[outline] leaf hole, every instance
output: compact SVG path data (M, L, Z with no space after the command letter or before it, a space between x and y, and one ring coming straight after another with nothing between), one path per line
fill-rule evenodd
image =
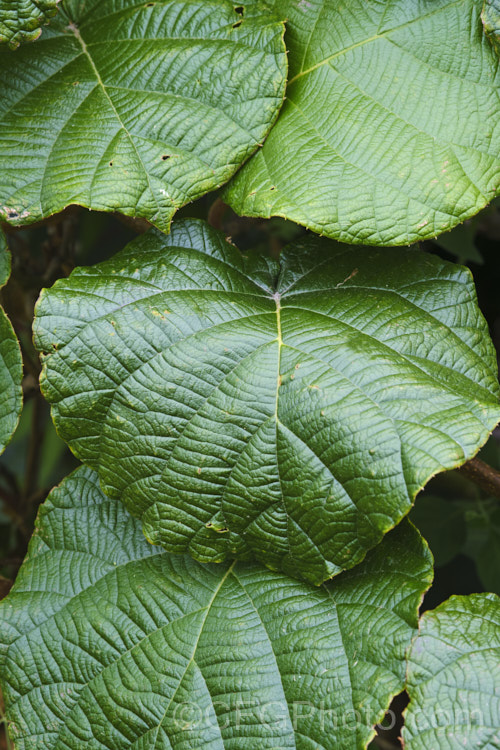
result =
M152 7L157 3L153 2L150 2L146 3L145 7Z
M235 13L241 17L240 20L239 20L232 25L232 28L235 29L241 26L243 17L244 15L244 6L240 5L239 6L235 6L234 9Z
M162 155L162 157L161 157L163 161L165 161L169 159L170 157L170 155Z
M270 191L272 191L276 190L276 186L271 186L270 189Z
M113 161L110 161L109 164L110 167L114 166L113 165Z

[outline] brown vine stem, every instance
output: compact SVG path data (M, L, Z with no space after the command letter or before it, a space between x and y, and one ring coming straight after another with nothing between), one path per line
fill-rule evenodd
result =
M500 472L487 464L478 458L473 458L462 466L458 471L461 474L479 486L484 491L488 494L500 499Z

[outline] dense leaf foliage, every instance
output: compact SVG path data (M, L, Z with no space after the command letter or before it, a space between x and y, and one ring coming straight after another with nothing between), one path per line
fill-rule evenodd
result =
M21 386L22 374L22 361L20 348L12 326L4 311L0 307L0 452L4 450L12 435L18 422L22 406L22 390ZM5 237L0 228L0 287L5 286L10 274L10 256L8 252Z
M7 725L17 750L362 750L401 745L402 698L391 699L407 688L410 700L404 733L406 750L500 750L500 600L492 594L447 597L484 588L500 593L500 467L498 362L468 269L446 262L441 256L476 264L479 299L500 352L500 305L495 279L500 230L500 15L499 0L108 0L0 0L0 222L7 222L13 262L0 233L0 319L0 455L16 429L23 393L26 403L14 440L0 458L0 599L16 583L0 607L0 748L11 745L1 730ZM425 600L426 613L418 623L418 608L432 578L432 554L418 530L404 516L409 513L433 551L437 579ZM174 212L201 197L171 229Z
M408 750L461 750L465 747L495 750L500 746L500 599L493 594L453 597L435 610L424 614L420 624L420 630L409 656L408 689L410 702L403 731L405 746Z
M0 50L0 150L3 156L0 177L0 218L15 224L30 223L75 203L99 210L118 210L127 215L144 217L166 231L177 208L224 183L260 144L274 120L282 103L286 70L286 57L282 38L284 29L258 2L237 12L231 0L159 0L150 3L134 0L63 0L58 14L37 45L29 45L13 53L8 50Z
M41 35L41 26L57 12L57 5L60 0L0 0L0 42L6 43L13 49L17 48L22 41L33 41Z
M229 202L241 214L267 217L278 214L341 241L374 244L404 244L443 232L477 212L493 198L500 187L500 106L498 94L500 70L493 48L485 39L480 16L481 4L476 0L391 0L380 2L320 0L274 0L273 5L287 20L287 44L289 51L289 77L285 106L263 149L240 171L225 193ZM493 16L496 0L489 8Z
M139 525L120 504L103 496L95 473L81 468L52 493L41 512L28 555L12 593L2 605L2 682L17 750L77 748L206 748L211 750L322 747L339 750L365 747L393 694L404 686L404 654L414 632L418 603L431 578L430 554L415 529L405 522L357 569L318 589L257 566L244 563L204 566L186 557L170 556L145 542Z
M265 564L318 583L355 564L406 514L416 493L434 473L460 464L477 451L500 417L495 356L467 271L415 250L356 250L311 236L285 249L279 263L250 252L245 256L202 221L178 222L169 237L155 232L144 235L111 260L91 268L81 268L41 295L35 323L35 344L45 355L41 388L52 406L56 427L78 457L99 472L106 493L119 498L142 520L147 538L174 553L189 552L204 563L253 554Z

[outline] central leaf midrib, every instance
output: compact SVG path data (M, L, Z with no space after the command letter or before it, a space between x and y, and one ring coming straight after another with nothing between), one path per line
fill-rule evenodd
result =
M87 46L76 25L73 21L70 21L68 28L70 29L79 43L83 52L89 63L100 87L112 110L121 128L126 134L129 141L135 153L146 178L151 195L159 211L162 209L156 198L156 196L151 184L148 172L139 153L132 137L122 120L105 86L98 70L92 57L88 51Z
M147 182L158 209L162 208L157 201L150 181L148 172L130 133L120 116L108 92L93 58L89 51L89 47L95 45L106 45L124 42L128 43L137 42L146 44L152 41L158 41L164 43L172 41L183 41L189 44L195 41L205 44L217 43L234 45L234 40L230 39L216 38L212 39L200 37L146 37L142 37L92 42L87 45L76 22L69 16L68 11L63 11L68 21L68 26L80 45L82 52L88 60L99 85L103 92L121 128L127 135L147 178ZM208 102L168 91L159 91L149 90L145 91L112 85L108 88L122 88L127 91L140 91L140 93L161 93L192 101L210 110L214 110L235 125L239 130L253 141L253 145L258 145L257 139L241 124L228 115L226 111ZM208 169L213 169L212 165L205 162L198 156L190 152L190 156L198 158ZM249 45L237 40L236 45L253 50L254 48ZM123 15L123 8L115 13ZM179 208L174 201L173 206ZM138 10L143 7L138 5ZM99 23L104 19L99 18Z
M106 671L116 665L119 661L139 647L144 642L151 638L157 633L184 618L195 615L200 612L205 610L190 658L176 688L173 693L169 701L162 717L156 728L157 734L161 726L189 668L194 659L199 642L208 616L213 605L225 582L237 564L236 559L226 571L217 585L209 601L205 606L189 612L186 612L161 626L146 634L130 648L120 652L117 658L108 665L103 665L103 669L99 672L82 686L82 690L71 709L66 716L66 721L60 727L56 739L58 743L61 733L67 725L67 720L78 706L81 698L85 690L87 690L92 683L101 678ZM158 556L167 555L163 550ZM148 728L146 734L152 730L152 728ZM116 573L116 568L109 572ZM79 594L72 598L74 599L78 598ZM156 738L153 747L153 749L156 745ZM86 590L93 587L89 586ZM135 741L141 738L137 737Z
M281 384L281 358L283 343L281 324L281 313L280 296L279 292L275 292L274 297L276 305L277 336L278 351L277 368L277 379L276 396L275 411L274 416L277 423L278 420L279 391Z
M155 750L159 734L160 729L189 669L194 661L199 642L201 638L206 621L217 596L221 590L225 582L232 572L238 561L234 560L225 573L216 587L211 598L206 606L206 610L201 622L198 634L194 644L190 658L187 663L184 671L175 690L174 691L157 726L157 733L151 750Z
M279 675L282 692L285 699L289 721L289 724L292 729L292 735L294 742L294 747L296 748L294 725L290 711L290 704L284 685L280 668L278 662L277 656L273 646L273 642L269 634L268 630L260 613L252 597L242 581L238 576L236 572L232 570L231 572L232 576L237 582L249 600L258 618L267 637L269 643L269 647L273 656L276 667L277 674Z

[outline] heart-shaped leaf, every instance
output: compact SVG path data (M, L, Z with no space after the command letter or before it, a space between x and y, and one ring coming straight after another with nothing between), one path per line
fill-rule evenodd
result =
M346 750L366 747L392 696L405 686L404 655L414 633L418 605L431 577L430 554L415 529L407 522L391 533L360 567L317 589L248 562L205 567L188 557L170 556L145 542L139 525L118 502L102 496L95 473L81 468L52 493L42 510L26 561L10 596L0 605L2 684L11 733L18 750L126 750L198 750L275 750L279 748Z
M388 0L368 3L364 0L274 0L273 7L287 19L290 75L284 108L263 149L242 169L226 191L226 200L240 213L255 216L284 216L330 237L353 243L384 244L405 244L446 231L484 207L500 189L500 68L493 47L485 40L480 16L482 4L476 0Z
M22 390L21 385L23 369L21 352L18 341L10 321L0 306L0 453L4 450L12 435L17 425L22 407ZM5 285L10 275L10 256L4 234L0 228L0 287Z
M60 0L0 0L0 43L7 43L11 49L16 49L21 42L37 40L41 33L41 26L57 13L57 6Z
M497 750L500 746L500 600L494 593L468 596L454 596L435 610L425 613L421 621L419 634L409 654L408 689L410 700L403 731L404 746L409 750L460 750L464 748L480 748L484 750Z
M169 237L154 231L142 236L110 261L78 270L43 293L36 312L35 342L45 356L41 388L52 406L56 428L80 459L98 471L106 493L122 499L133 514L141 516L147 537L173 553L189 552L204 563L253 555L266 564L317 583L355 564L408 512L415 494L435 472L461 464L478 450L500 417L495 355L468 270L414 250L351 249L312 236L287 248L280 264L250 252L246 257L203 222L190 220L177 224Z
M0 150L3 158L0 179L0 217L14 224L30 223L60 210L71 203L145 218L166 231L177 208L224 183L260 144L274 121L283 99L286 68L282 26L260 2L236 7L231 0L63 0L56 18L38 43L16 51L0 50Z

